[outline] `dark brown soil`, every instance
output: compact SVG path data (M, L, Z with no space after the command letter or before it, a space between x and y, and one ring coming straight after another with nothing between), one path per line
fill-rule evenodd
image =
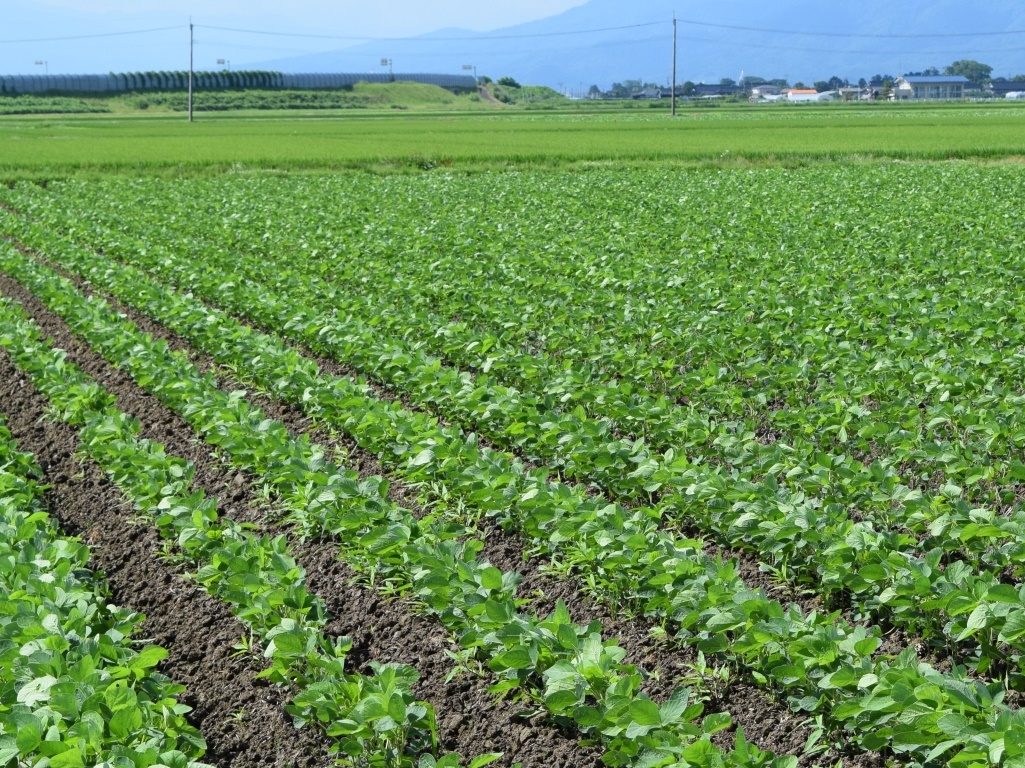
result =
M332 636L347 636L353 640L353 655L364 665L371 661L409 663L423 675L415 693L426 700L445 702L445 706L438 709L438 720L447 749L467 755L489 752L504 752L505 756L497 765L509 765L518 761L525 766L601 766L601 750L579 747L573 733L560 731L545 723L521 715L530 708L529 702L519 703L487 694L484 688L495 682L486 670L456 672L448 652L456 652L458 647L439 624L421 615L411 613L401 600L389 600L352 583L355 575L337 556L337 548L329 543L313 543L299 547L299 558L307 568L311 588L327 596L327 607L333 618L327 629Z
M256 656L234 655L233 648L245 630L231 615L227 606L198 589L160 556L162 544L154 530L133 520L132 509L95 463L76 459L77 434L73 428L44 420L45 401L12 363L6 352L0 349L0 408L21 448L34 453L51 487L46 496L51 514L68 534L81 536L91 549L91 567L106 575L113 602L145 614L145 638L166 648L170 655L161 666L163 672L189 689L181 700L193 708L189 718L208 741L206 761L223 768L314 768L331 764L326 741L311 729L297 731L282 708L288 692L256 679L262 668Z
M522 540L499 529L488 530L481 558L506 571L517 571L523 575L519 596L530 601L523 609L538 616L549 616L560 599L567 604L576 623L600 622L604 638L614 638L628 653L626 661L638 665L649 677L642 689L656 701L665 701L681 683L693 684L692 664L698 659L694 649L673 645L653 635L654 624L647 620L635 620L621 614L615 617L607 606L584 594L575 582L544 573L538 560L524 561ZM346 464L362 477L388 475L376 456L364 451L349 437L329 435L312 427L312 420L295 407L251 392L246 398L270 418L281 421L295 434L307 434L312 441L346 457ZM101 295L142 330L168 343L171 348L186 353L200 370L215 372L225 389L245 388L243 384L228 377L210 357L190 346L188 342L173 331L107 294ZM436 648L432 658L420 658L424 649L414 645L415 658L396 653L385 657L369 652L365 661L405 661L424 673L423 690L432 678L444 679L452 670L452 660L445 652L458 649L447 643ZM760 699L760 705L742 712L731 712L746 734L757 733L768 712L773 722L788 722L794 720L786 706L755 687L750 693ZM389 499L419 513L415 492L392 476L389 480ZM267 513L255 499L246 504L237 504L227 512L236 519L262 524ZM300 555L300 563L306 567L311 588L327 600L333 593L329 585L316 586L317 576L326 563L312 563ZM244 488L241 474L234 478L210 477L204 481L197 472L197 482L212 496L227 482L234 488ZM757 564L748 553L723 553L742 557L742 569L759 577L754 586L770 586L768 577L757 570ZM764 743L749 735L749 740L765 749L787 755L772 729ZM447 739L455 739L447 748L468 755L457 734L448 733L444 718L439 722ZM799 738L802 747L811 730L794 723L785 744ZM201 466L205 455L182 445L175 451ZM334 581L342 584L355 577L341 562L333 566L339 576ZM440 627L416 615L406 617L431 628L435 638L445 636ZM356 637L339 618L332 625L332 634ZM366 637L367 648L376 648L376 635L368 632L366 623L356 623ZM346 599L336 610L328 603L329 612L338 617L348 616ZM426 675L422 662L438 667L439 675ZM453 681L458 689L474 690L467 680ZM93 291L81 278L69 275L84 291ZM247 492L236 489L232 498L238 502ZM372 594L375 611L382 600ZM471 747L479 735L471 731ZM365 590L355 589L356 594L366 595ZM482 749L503 751L495 746ZM514 757L530 765L523 757Z
M407 663L416 667L423 677L417 692L436 708L444 749L468 756L491 750L506 753L499 766L521 761L525 766L547 764L562 768L600 766L600 750L580 747L573 736L545 724L520 718L521 705L484 693L485 681L457 677L446 682L454 664L445 651L453 649L440 626L414 613L404 601L389 601L352 583L352 573L338 560L336 547L322 545L299 547L296 559L306 568L311 590L321 596L334 618L328 629L329 634L348 635L357 640L352 662L366 672L370 661ZM144 436L161 442L170 453L187 458L196 465L195 486L221 501L221 511L235 519L262 524L268 508L241 474L218 462L180 417L140 389L124 373L112 367L72 333L62 321L8 276L0 274L0 291L19 301L68 357L118 398L117 407L140 418ZM198 595L217 605L221 605L190 586L172 611L165 611L159 599L167 593L163 582L144 579L138 583L154 584L154 596L138 609L173 623L176 616L191 616L187 601ZM220 656L229 656L243 631L223 607L231 627L229 638L191 622L208 656L207 644L220 648ZM156 533L140 526L130 526L116 560L131 563L134 544L144 531L156 552L160 546ZM106 506L118 521L129 520L124 501L93 464L95 482L103 482L117 502ZM43 401L19 374L15 374L19 391L29 391L38 402L34 422L42 416ZM231 681L241 679L219 656L213 668ZM231 707L224 715L228 727L235 727L238 712L247 717L248 707ZM24 407L0 391L0 408L23 413ZM38 424L40 430L63 430L74 445L74 431L63 425ZM297 734L280 708L283 701L280 695L274 702L288 733ZM226 766L277 765L277 763L218 762ZM61 488L74 472L68 470L53 480ZM206 684L199 681L189 688L209 695ZM311 765L329 764L323 749ZM173 636L157 640L171 651ZM23 448L39 455L36 446L24 441ZM272 729L260 727L254 733L271 735ZM192 660L197 652L187 650L185 660ZM444 638L444 642L424 642L428 638ZM126 577L126 587L139 581ZM72 530L91 530L87 525Z
M519 716L522 707L482 692L488 682L466 673L446 681L454 668L447 652L455 649L438 625L411 612L401 601L388 601L351 583L353 573L335 559L331 546L311 545L298 548L299 561L308 571L311 588L322 596L335 618L328 631L355 639L353 659L362 666L371 661L394 661L412 664L424 675L417 693L436 705L445 747L466 755L487 751L506 751L505 765L516 759L528 766L550 761L555 765L598 765L598 753L578 747L570 735ZM543 573L536 562L524 563L522 541L500 531L488 531L484 556L501 569L524 572L520 594L529 600L528 609L542 616L554 608L557 599L565 600L577 622L601 621L604 637L614 637L629 653L627 660L651 673L644 689L656 700L666 699L697 658L692 651L673 646L653 636L651 623L614 615L582 593L574 583ZM263 523L267 508L252 493L242 475L225 469L198 445L185 423L150 397L147 435L164 443L170 452L185 456L198 465L197 484L211 495L221 494L227 515ZM753 686L735 681L707 694L706 712L729 710L752 743L780 754L799 754L811 730L791 714L787 707ZM379 462L348 439L331 438L311 428L310 420L297 410L256 395L249 398L294 431L311 433L314 438L327 438L363 476L384 474ZM126 306L111 302L145 330L188 353L201 369L218 371L212 362L170 331ZM109 389L114 381L133 390L132 399L147 398L126 377L100 361L91 372ZM392 479L389 495L393 501L415 509L415 492ZM0 275L0 288L32 306L33 302L17 284ZM32 313L58 329L64 325L38 304ZM758 570L756 560L743 554L740 565L748 577ZM875 765L874 755L845 759L846 765ZM96 356L75 340L62 338L61 346L78 346L77 355ZM731 746L735 727L717 737L723 747ZM759 571L759 585L778 589ZM811 765L830 756L802 759L802 765Z

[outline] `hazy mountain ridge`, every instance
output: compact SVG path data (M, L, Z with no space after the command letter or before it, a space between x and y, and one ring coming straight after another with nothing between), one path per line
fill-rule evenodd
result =
M672 19L675 7L678 18L678 81L710 82L747 75L810 82L835 76L852 79L944 67L961 58L977 59L994 67L994 75L1008 77L1025 71L1025 4L1004 0L975 5L964 0L937 0L917 7L873 0L847 7L807 0L780 0L776 3L730 0L715 5L683 10L675 0L593 0L551 17L483 34L456 28L439 29L414 40L378 40L319 54L291 55L312 45L309 39L232 34L213 29L216 25L254 29L281 29L281 21L257 15L197 18L195 68L216 69L218 58L230 59L232 68L265 68L286 71L382 71L381 59L390 59L395 72L459 73L464 65L475 65L478 73L497 78L508 74L523 82L577 91L630 79L668 85L672 61ZM51 8L42 3L16 4L5 10L4 36L15 39L44 38L172 26L172 30L149 34L8 44L0 48L0 71L6 73L139 71L188 68L188 15L176 13L135 12L102 14ZM306 25L281 31L333 34L311 18ZM1003 30L1019 30L1018 34L982 35ZM332 41L320 40L315 44L330 49ZM940 33L967 37L923 37ZM919 34L917 38L884 36ZM805 36L799 32L831 33Z
M850 10L806 0L787 0L771 5L745 0L720 4L715 11L697 10L678 13L678 81L717 82L724 77L739 78L741 72L767 78L789 77L790 82L824 80L834 75L850 79L944 67L959 59L975 59L994 66L994 76L1008 76L1025 72L1025 34L981 34L1025 29L1025 6L1008 0L996 0L982 6L959 0L939 0L917 9L876 0L869 0ZM391 58L396 71L458 71L463 64L475 64L479 73L497 77L509 74L521 81L577 91L595 83L604 88L616 80L633 79L668 84L671 72L673 3L662 0L641 0L627 5L618 0L593 0L556 16L483 34L451 29L430 34L415 41L379 41L335 52L262 62L267 66L288 71L366 70L383 57ZM618 28L584 34L559 33ZM955 37L925 37L936 34L973 36Z

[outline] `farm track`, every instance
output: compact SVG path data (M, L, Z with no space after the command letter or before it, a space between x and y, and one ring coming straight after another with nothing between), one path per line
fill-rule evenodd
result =
M559 768L600 766L600 750L579 746L575 737L548 725L520 719L521 705L484 693L482 681L458 677L446 680L454 664L444 651L454 648L439 625L415 613L403 600L389 600L353 583L355 574L337 558L337 548L327 543L292 543L297 562L306 569L311 590L323 599L334 619L327 627L328 634L353 638L353 661L366 671L371 661L408 663L423 675L414 693L432 703L444 716L438 721L445 749L469 756L492 750L506 753L500 764L549 765ZM220 501L221 513L239 522L253 523L272 535L287 531L266 521L268 506L241 474L218 461L177 414L140 389L127 375L107 363L18 282L0 272L0 293L16 300L74 362L119 399L116 406L142 420L142 436L162 443L169 453L186 458L196 466L194 486ZM300 768L328 765L327 743L313 728L297 732L284 712L285 691L263 684L259 690L273 693L268 705L280 723L279 729L255 725L253 733L237 736L259 758L279 757L287 762L217 762L225 768L285 766ZM199 656L214 661L210 666L215 679L242 683L246 678L224 663L244 631L225 606L188 584L173 611L166 611L170 637L153 636L174 654L175 616L189 615L189 601L200 599L214 606L232 629L226 632L209 631L206 621L189 623L200 651L185 652L183 664ZM89 462L96 477L116 500L103 506L124 529L113 563L128 562L140 539L139 530L124 513L126 503L97 466ZM153 584L150 597L140 607L126 600L121 601L150 615L154 605L159 610L167 589L162 580L128 575L119 583L127 591L137 584ZM13 373L4 380L20 381L36 400L35 421L42 417L46 403L3 354L5 363ZM220 716L229 732L239 730L233 715L250 707L245 701L228 707ZM166 671L192 690L208 691L210 682L184 677L169 666ZM275 748L280 730L298 742L296 748ZM141 527L155 555L162 544L154 531ZM202 368L214 365L179 339L176 343L195 357ZM146 327L161 337L168 331L139 317ZM65 430L75 440L72 428L46 423L46 428ZM17 403L9 406L5 391L0 398L11 410L24 411ZM292 761L292 753L310 756L310 762ZM95 527L87 522L71 532L90 531ZM202 731L211 743L211 759L215 759L214 737ZM36 453L45 468L53 462L43 454ZM22 449L36 451L36 446L22 442ZM74 468L60 475L73 478ZM20 436L12 419L11 431ZM54 515L65 522L58 508ZM260 671L254 667L250 680Z
M401 601L389 601L351 583L357 575L337 558L336 549L327 542L307 543L293 541L290 549L306 571L311 590L323 597L334 620L326 628L329 635L352 637L354 658L363 670L369 661L410 663L424 676L413 692L436 705L446 749L468 755L483 751L505 751L501 766L520 760L527 766L545 763L569 766L599 765L600 751L579 747L571 735L540 723L529 724L517 716L523 708L482 692L484 681L460 678L445 682L453 663L444 651L456 649L437 624L415 613ZM497 528L481 532L485 547L479 556L502 570L520 572L524 577L518 592L528 611L541 616L550 614L559 599L566 603L577 622L600 621L605 639L613 639L628 652L628 659L653 674L642 689L656 701L665 701L698 657L693 647L673 645L650 634L656 623L646 619L630 620L615 616L608 606L594 600L574 581L546 574L539 559L525 559L523 541ZM62 273L85 294L101 297L145 332L186 354L201 372L214 374L223 390L247 389L247 400L291 431L344 456L342 464L356 470L362 478L378 475L389 479L389 499L422 515L415 490L389 474L376 457L359 447L351 438L319 430L300 409L254 391L170 329L27 248L19 249ZM736 724L713 739L721 749L731 748L738 725L751 743L779 754L800 754L812 730L798 716L757 686L736 677L710 691L705 713L729 711ZM256 524L272 535L289 532L266 521L267 503L253 496L241 473L217 465L209 470L220 476L208 481L198 471L195 482L210 496L220 495L227 486L236 504L224 512L237 521ZM725 559L739 559L740 571L751 587L761 587L771 594L786 591L759 569L757 559L749 552L713 549ZM361 374L339 363L302 349L303 354L334 374L355 377ZM169 450L198 464L209 459L200 444L168 445ZM374 394L412 410L424 411L375 382ZM879 755L863 754L845 758L846 766L880 766ZM802 767L837 762L839 753L802 757ZM819 607L817 599L789 593L807 611ZM190 432L188 425L168 409L168 417L178 421L178 431Z
M144 630L148 638L170 652L160 670L188 688L181 701L193 708L188 720L204 735L209 749L204 760L221 768L319 768L330 763L327 741L312 729L297 731L283 709L285 691L256 678L263 669L259 657L234 654L233 647L245 632L227 606L196 587L161 556L163 545L155 530L133 521L131 507L95 462L76 458L78 438L75 428L45 419L46 402L23 373L14 367L6 351L0 350L0 397L9 427L20 448L34 454L51 487L46 493L47 507L66 533L80 536L91 549L91 564L105 575L114 603L145 614ZM137 407L136 414L146 413L145 403L124 386L116 390L122 406ZM77 342L66 333L57 343L70 350ZM157 435L169 428L166 422L149 425Z

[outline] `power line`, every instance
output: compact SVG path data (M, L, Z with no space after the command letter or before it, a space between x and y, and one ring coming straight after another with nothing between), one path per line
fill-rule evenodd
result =
M240 33L274 36L366 42L398 42L402 41L419 42L464 42L515 39L543 38L587 34L649 27L669 24L668 20L628 25L558 32L509 35L472 35L460 37L380 37L313 34L232 28L197 24L197 28Z
M1005 35L1025 34L1025 30L1008 30L964 33L879 34L850 33L836 32L811 32L788 29L772 29L744 26L719 24L678 18L680 22L693 25L737 31L747 31L761 33L823 37L875 39L914 39L983 37Z
M127 31L68 36L44 38L21 39L11 40L0 40L0 44L34 43L79 40L123 36L138 35L166 31L184 29L181 25L166 27Z
M994 49L975 49L967 51L923 51L908 49L893 51L867 50L824 48L811 48L753 43L731 40L717 40L695 37L680 37L680 40L718 45L775 50L781 50L808 53L836 53L881 56L897 56L901 55L916 56L932 55L936 56L949 55L949 56L1021 52L1021 47Z
M588 43L568 48L570 50L580 50L605 49L663 42L664 38L660 36L651 36L642 38L634 38ZM403 55L410 56L439 58L443 57L460 58L479 55L481 50L464 50L447 48L443 50L419 50L405 51ZM196 39L196 46L216 47L220 49L234 48L271 51L302 52L302 49L284 49L238 44L222 39ZM503 55L536 55L553 52L551 48L534 48L532 49L503 49L499 52ZM306 55L338 54L344 56L364 56L368 54L343 49L312 52ZM428 39L421 42L430 42Z
M225 27L195 24L196 28L256 35L365 42L462 42L544 38L580 35L667 25L672 21L666 20L625 25L554 32L500 35L483 34L458 37L386 37L298 33ZM761 33L821 37L859 39L924 39L989 37L1025 34L1025 29L975 32L943 33L890 34L839 32L821 32L722 24L688 19L676 19L681 23L710 28ZM66 41L137 35L183 29L182 25L147 29L53 37L0 40L0 44L10 44ZM819 52L809 49L802 49L811 52ZM788 46L787 50L798 50Z
M1008 48L960 50L876 50L842 49L841 53L871 56L967 56L981 54L1016 53L1021 51L1020 47ZM800 47L746 42L733 39L718 39L680 35L678 40L688 42L752 49L778 50L807 53L837 53L839 49L831 48ZM660 36L583 43L569 48L575 50L604 49L662 42L664 38ZM304 49L285 49L239 44L223 39L197 39L195 44L214 47L302 53ZM417 50L407 51L405 55L434 58L447 57L457 58L476 55L481 51L447 49L443 51ZM550 48L536 48L532 49L500 50L501 55L535 55L552 52ZM432 39L416 38L409 42L431 43ZM333 50L318 53L339 53ZM344 55L359 55L342 51ZM317 51L309 55L317 55Z

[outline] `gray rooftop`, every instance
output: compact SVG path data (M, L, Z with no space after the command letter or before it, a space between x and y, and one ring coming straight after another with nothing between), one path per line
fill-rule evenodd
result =
M902 78L904 81L912 84L926 84L955 83L968 84L969 80L965 76L953 75L925 76L908 75Z

